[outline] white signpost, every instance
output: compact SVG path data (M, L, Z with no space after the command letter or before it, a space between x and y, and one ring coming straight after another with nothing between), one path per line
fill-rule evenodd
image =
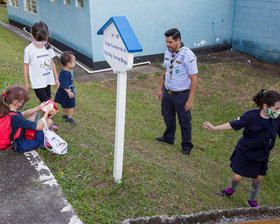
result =
M126 96L127 76L127 71L133 68L133 53L142 51L142 48L135 35L127 20L125 16L115 16L117 17L112 17L101 27L97 33L99 35L103 35L103 49L104 57L115 73L117 73L117 91L116 114L115 144L114 159L114 168L113 175L116 183L120 183L122 178L123 157L124 147L125 119Z

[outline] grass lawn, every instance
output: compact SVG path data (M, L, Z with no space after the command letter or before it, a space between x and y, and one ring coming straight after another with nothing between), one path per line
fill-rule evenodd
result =
M128 81L126 111L126 121L123 178L121 184L115 184L112 176L113 170L115 119L116 87L116 80L97 82L75 83L77 95L76 99L77 105L74 117L79 126L72 127L62 121L61 117L62 113L54 116L54 123L59 126L58 134L69 143L68 153L64 156L54 155L47 150L38 149L39 153L58 181L68 199L84 223L121 223L124 219L144 216L161 215L188 214L203 211L244 207L249 194L250 180L245 178L240 184L236 193L232 198L219 198L215 193L229 185L232 172L229 166L229 158L242 132L229 131L213 132L206 131L202 127L203 121L209 121L215 124L221 124L232 120L239 116L249 109L255 108L251 97L262 87L276 90L280 90L280 82L279 78L267 76L258 72L244 64L232 62L209 65L199 64L199 83L192 113L193 135L193 142L195 146L190 156L182 156L180 145L181 138L179 129L176 133L176 140L173 146L156 142L154 137L161 136L164 130L164 124L156 94L160 81L160 74L144 75ZM23 56L24 48L28 43L17 37L0 26L0 91L13 84L23 85ZM258 200L260 205L279 206L280 198L279 184L280 146L278 138L276 144L271 154L268 175L264 178ZM35 106L39 103L33 92L31 99L26 105L26 109ZM4 9L0 8L0 20L8 21L2 17ZM52 89L53 97L56 90Z
M0 21L5 22L7 23L8 21L7 9L3 7L3 6L5 6L5 5L0 3L0 5L1 7L2 6L1 8L0 6L0 17Z

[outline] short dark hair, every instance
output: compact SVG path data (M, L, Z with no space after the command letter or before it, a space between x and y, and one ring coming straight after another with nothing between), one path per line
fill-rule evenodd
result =
M167 37L171 37L170 36L174 39L173 40L177 41L175 40L180 39L181 41L181 36L180 32L177 28L173 28L168 30L163 34Z
M74 53L70 51L66 51L62 53L60 59L63 66L64 66L68 65L66 64L72 61L71 60L74 55Z

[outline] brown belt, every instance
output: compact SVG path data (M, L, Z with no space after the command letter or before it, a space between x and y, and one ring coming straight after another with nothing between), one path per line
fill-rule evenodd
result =
M166 91L169 95L182 94L183 94L190 91L191 90L187 89L182 91L173 91L166 89Z

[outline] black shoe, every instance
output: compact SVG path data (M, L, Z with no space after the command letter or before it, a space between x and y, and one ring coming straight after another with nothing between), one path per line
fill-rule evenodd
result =
M68 117L68 115L62 115L62 119L67 119Z
M66 118L65 121L67 123L69 123L75 126L77 126L77 122L76 124L72 118Z
M183 150L181 151L183 155L190 155L191 149L187 149L189 148L185 149L181 149Z
M164 140L164 138L162 137L156 137L156 140L160 142L164 142L168 144L172 145L175 143L173 142Z

